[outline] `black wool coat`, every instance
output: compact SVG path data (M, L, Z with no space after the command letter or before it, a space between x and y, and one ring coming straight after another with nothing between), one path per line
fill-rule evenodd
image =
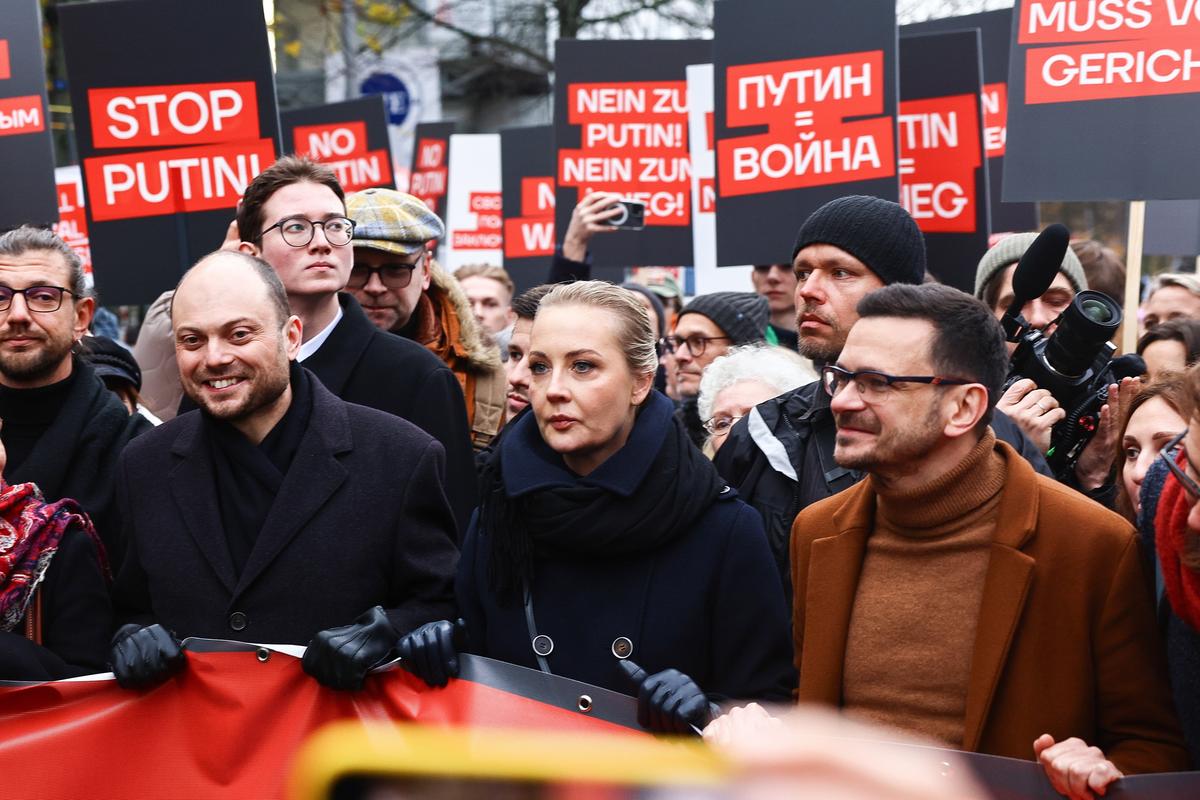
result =
M375 604L384 606L397 630L404 631L454 613L453 578L457 560L454 521L443 492L444 460L442 445L406 421L376 410L345 403L313 381L313 407L307 429L270 512L240 574L236 572L221 525L210 449L199 410L186 413L138 439L120 460L119 495L129 547L113 590L117 622L161 623L180 637L195 636L269 643L307 644L318 630L348 624Z
M139 413L131 415L118 397L107 389L90 365L75 357L72 368L77 374L65 404L58 416L41 438L33 451L17 469L5 471L4 478L10 484L35 483L48 503L67 497L76 500L92 521L111 559L119 559L123 548L119 537L121 526L115 501L115 477L117 460L129 442L136 436L152 429L153 425Z
M758 514L727 488L710 506L691 531L657 549L620 557L537 559L531 594L537 633L550 636L555 646L547 661L552 673L624 693L634 690L617 665L618 639L628 639L633 651L625 654L651 674L672 667L686 673L714 700L734 699L787 700L796 683L792 663L789 611ZM663 398L643 411L627 445L587 477L576 477L548 447L526 447L519 429L505 437L504 481L508 495L519 495L534 487L586 484L601 487L625 497L633 496L653 462L663 435L641 435L669 422L673 404ZM502 600L490 589L488 575L490 540L479 532L476 517L465 541L456 584L460 612L467 623L471 652L537 670L523 603L520 599ZM513 424L537 430L533 415L525 415Z
M320 348L302 363L334 394L345 401L384 411L409 421L441 443L445 451L446 473L446 492L460 532L464 531L476 502L475 470L464 396L456 377L442 361L420 344L374 327L353 296L339 294L343 317Z
M102 573L94 541L78 528L70 528L65 533L40 585L42 644L37 645L24 637L22 631L0 632L0 680L48 681L105 671L112 623L112 610L107 579Z

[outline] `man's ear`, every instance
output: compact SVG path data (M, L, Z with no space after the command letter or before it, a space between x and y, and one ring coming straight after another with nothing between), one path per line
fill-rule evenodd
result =
M89 296L76 300L74 304L75 316L73 328L74 339L77 343L85 336L93 320L95 312L95 299Z
M950 413L945 426L944 431L947 436L953 438L964 435L972 431L984 417L990 407L987 389L981 384L974 383L954 388L955 392L947 392L947 402L951 403Z
M303 326L302 322L298 316L292 314L284 324L283 330L285 351L290 361L293 360L298 356L302 342Z

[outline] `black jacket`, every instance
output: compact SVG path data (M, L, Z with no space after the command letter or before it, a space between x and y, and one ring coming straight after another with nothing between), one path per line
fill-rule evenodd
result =
M457 378L442 361L420 344L374 327L354 298L344 293L338 296L344 316L320 348L302 363L334 394L343 400L387 412L407 420L440 442L445 450L446 492L460 532L464 531L476 502L476 484L473 455L464 397Z
M307 429L263 527L240 574L236 572L221 525L210 449L200 411L186 413L138 439L119 464L119 495L129 548L113 593L118 622L161 623L179 635L234 639L254 642L307 644L317 631L349 623L375 604L384 606L398 631L453 614L453 577L457 559L453 520L443 490L444 460L442 446L408 422L375 410L343 402L314 380L313 406Z
M863 473L839 467L833 459L836 428L830 408L830 399L819 380L760 404L733 426L714 460L717 470L762 517L777 565L789 595L791 590L789 548L792 524L799 512L811 504L851 487L863 478ZM1010 419L997 411L991 423L997 438L1008 442L1042 474L1052 477L1043 456Z
M787 700L795 684L787 609L757 515L726 488L690 532L657 549L618 558L558 558L537 560L532 585L532 603L538 633L549 635L556 644L547 661L553 673L627 694L631 689L612 652L617 638L629 638L633 648L628 657L651 673L674 667L687 674L712 698ZM670 402L660 395L662 402L644 410L627 444L590 475L579 479L547 448L526 447L519 431L510 430L499 446L506 451L504 481L510 495L543 486L594 485L631 498L652 464L661 441L645 424L666 425L673 410ZM472 652L537 670L523 604L519 600L501 601L489 587L490 543L481 537L474 519L465 543L455 588L467 626ZM526 414L511 425L534 426L534 418Z
M78 373L72 382L69 396L59 415L38 442L34 450L17 469L4 471L8 484L32 482L40 488L47 503L68 497L77 501L92 521L111 559L120 558L123 543L119 541L120 521L115 504L114 482L117 461L127 444L136 436L153 428L152 424L140 414L131 415L117 396L108 390L89 364L75 357L72 369Z
M23 636L21 630L0 633L0 680L48 681L105 671L112 617L108 583L101 570L96 548L91 538L78 528L70 528L65 533L47 569L40 588L41 598L42 646L37 645Z

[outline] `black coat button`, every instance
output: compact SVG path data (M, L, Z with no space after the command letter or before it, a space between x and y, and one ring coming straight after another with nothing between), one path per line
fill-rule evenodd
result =
M534 637L532 641L532 646L535 654L541 657L545 657L549 655L553 652L554 646L553 640L547 635L542 634Z
M247 615L242 612L234 612L230 615L229 622L230 628L235 631L243 631L248 625Z
M622 636L614 640L612 644L611 651L614 656L619 659L627 659L633 654L633 645L629 638Z

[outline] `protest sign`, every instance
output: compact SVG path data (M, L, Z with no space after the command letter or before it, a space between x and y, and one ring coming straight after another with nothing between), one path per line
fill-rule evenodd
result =
M1200 200L1167 200L1147 202L1145 213L1145 237L1144 252L1150 254L1194 257L1200 255Z
M593 41L559 40L555 58L555 139L557 150L556 228L565 232L575 205L590 191L609 191L646 203L644 230L622 230L591 239L591 260L598 266L626 266L646 264L691 264L692 258L690 162L688 144L686 66L710 60L710 43L699 41Z
M80 258L85 274L91 277L92 265L86 218L83 179L79 166L58 167L55 171L58 204L58 222L54 224L53 230Z
M941 33L960 30L978 29L980 33L983 65L983 100L984 140L987 154L991 229L992 233L1027 231L1039 228L1036 202L1002 202L1002 171L1007 138L1008 79L1013 10L1009 8L977 14L943 18L900 26L900 36L912 33Z
M901 202L925 234L928 268L939 280L967 292L973 292L976 265L989 246L988 175L984 155L979 36L976 30L934 34L914 34L900 38L899 168Z
M691 187L695 293L702 294L720 291L746 291L751 285L750 268L745 266L718 268L716 256L716 172L714 142L712 137L714 109L713 64L687 66L687 78L689 113L689 148L692 165Z
M545 125L501 130L502 213L504 220L504 264L519 292L545 281L548 274L555 249L554 211L555 207L555 167L552 126Z
M309 156L333 169L346 194L373 187L395 188L386 116L382 96L373 96L343 102L286 111L281 114L281 124L285 151Z
M1200 3L1195 0L1089 0L1020 0L1015 8L1010 73L1009 135L1004 168L1004 198L1022 200L1194 199L1200 181L1200 166L1191 134L1200 124Z
M421 199L437 214L444 219L446 215L446 197L449 173L449 140L456 126L454 122L442 122L418 123L415 130L415 143L411 168L409 193Z
M174 284L192 263L221 245L239 199L250 181L277 158L279 126L266 28L261 6L236 0L211 0L203 5L182 0L117 0L60 6L59 13L71 86L76 140L83 169L91 246L97 268L98 288L108 304L147 303ZM136 46L129 44L131 31L137 31Z
M503 229L501 182L501 147L499 134L452 134L449 143L449 157L453 167L449 174L446 210L446 235L441 256L443 266L449 273L466 264L485 264L500 265L503 260Z
M845 0L835 3L780 3L767 0L716 3L714 44L717 171L717 254L718 264L775 263L789 259L797 228L810 213L829 200L849 194L865 194L898 201L895 143L897 93L895 4L889 0Z
M49 121L45 72L43 60L41 7L37 0L0 0L0 161L4 166L4 187L0 194L0 231L26 223L45 225L53 223L58 217L54 177L55 161Z

